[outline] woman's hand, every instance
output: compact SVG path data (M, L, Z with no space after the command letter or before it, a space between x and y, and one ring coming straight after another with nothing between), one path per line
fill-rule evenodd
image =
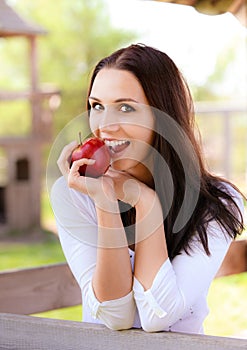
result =
M145 199L145 194L147 190L149 192L154 190L151 189L143 183L132 176L130 175L126 172L117 171L111 168L109 168L109 169L106 174L106 175L112 179L114 183L114 187L117 199L129 204L134 207L138 204L141 199L141 197Z
M115 193L113 180L109 177L104 175L98 178L93 178L80 175L79 170L80 167L85 164L93 164L96 160L84 158L73 162L70 168L71 160L71 154L76 147L78 142L74 141L64 147L61 153L57 162L59 168L61 172L66 179L69 187L88 195L93 199L96 205L103 207L107 207L117 201Z
M74 141L64 147L57 162L59 168L61 172L66 179L69 187L88 195L93 199L96 205L102 208L116 206L112 204L118 199L133 206L137 206L142 200L146 201L146 194L149 194L154 191L144 184L126 172L123 172L115 170L110 167L105 175L98 178L93 178L82 176L80 175L79 170L80 166L87 164L93 164L94 160L85 158L73 162L72 166L70 168L71 160L71 154L76 147L78 142Z
M72 142L65 146L62 151L57 161L57 164L63 176L67 179L70 171L71 155L73 151L76 147L78 145L77 141L72 141Z

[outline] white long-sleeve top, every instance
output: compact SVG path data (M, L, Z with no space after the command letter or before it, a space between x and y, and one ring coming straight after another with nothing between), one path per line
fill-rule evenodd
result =
M51 192L51 201L56 219L59 237L64 254L72 272L76 279L82 291L83 317L84 322L102 323L112 329L142 328L146 331L173 331L191 333L203 333L203 323L208 313L207 299L208 289L224 258L231 242L230 237L225 235L220 226L215 222L211 222L208 227L208 244L211 255L207 256L197 236L192 240L193 250L189 256L184 250L171 261L167 259L157 273L150 289L145 291L140 282L134 276L133 290L127 295L119 299L99 302L95 296L92 286L92 279L96 265L97 247L97 218L94 204L90 197L67 187L65 179L61 177L55 183ZM243 210L243 203L238 193L230 188L239 207ZM133 271L134 271L135 252L129 249L129 253Z

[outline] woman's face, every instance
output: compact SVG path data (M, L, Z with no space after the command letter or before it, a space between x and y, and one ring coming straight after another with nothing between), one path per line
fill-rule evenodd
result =
M138 173L145 170L143 165L150 167L151 146L153 142L154 131L154 117L141 85L134 75L128 71L109 68L103 68L97 75L94 81L89 98L89 102L91 107L90 116L90 127L95 136L102 138L109 148L112 159L112 167L117 170L126 171L134 176L138 177Z

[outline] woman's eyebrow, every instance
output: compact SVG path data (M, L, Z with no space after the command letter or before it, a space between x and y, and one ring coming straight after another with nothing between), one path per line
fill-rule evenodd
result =
M97 101L100 102L100 99L97 98L92 96L89 96L88 99L92 99Z
M120 98L114 101L117 102L121 102L128 101L137 103L139 102L131 98Z
M137 103L139 102L134 99L130 98L119 98L114 101L115 102L125 102L129 101L132 102ZM96 101L101 102L101 100L99 98L91 96L89 96L89 99L95 100Z

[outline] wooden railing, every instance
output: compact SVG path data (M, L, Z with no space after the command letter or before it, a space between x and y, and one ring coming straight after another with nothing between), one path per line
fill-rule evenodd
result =
M0 312L7 313L23 314L25 315L47 311L65 307L77 305L81 303L81 293L79 287L66 263L43 266L27 269L16 270L1 272L0 275Z
M131 330L118 332L112 331L101 325L68 321L54 320L22 315L28 315L49 310L81 304L81 291L66 263L50 265L27 269L4 271L0 273L0 349L32 350L95 349L136 349L180 349L201 350L208 349L247 349L247 339L234 339L222 337L161 332L149 334L139 330ZM216 277L220 277L247 271L247 239L233 242Z
M147 333L143 331L134 329L123 331L112 331L101 325L69 321L56 320L52 319L44 319L36 317L7 314L0 314L0 349L5 350L94 350L189 350L231 350L246 349L247 340L222 337L165 332L153 333Z

